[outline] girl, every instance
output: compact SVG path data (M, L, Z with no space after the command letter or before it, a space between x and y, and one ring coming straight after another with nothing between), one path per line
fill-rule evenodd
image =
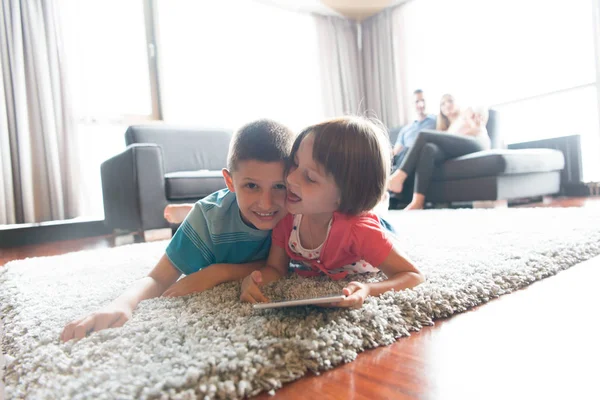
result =
M375 206L385 193L391 155L387 138L382 130L370 121L356 117L345 117L328 121L306 128L296 139L292 149L287 179L288 194L286 207L290 213L279 222L272 234L272 244L265 268L254 272L243 281L241 300L253 303L270 301L260 292L260 286L282 278L287 274L290 258L302 266L295 271L302 276L326 275L333 279L342 279L348 274L381 270L389 279L375 283L350 282L343 290L346 299L333 306L360 308L368 295L376 296L390 290L400 290L413 287L423 282L424 277L413 264L397 249L377 216L369 211Z
M487 110L482 108L475 109L467 108L462 114L455 103L453 96L447 94L442 97L440 104L440 113L437 119L436 130L447 132L422 131L418 134L414 143L407 153L400 166L390 177L388 187L390 191L398 193L402 192L404 183L408 176L415 172L415 183L412 201L405 209L407 210L424 208L427 191L431 181L435 167L450 159L490 148L490 140L486 127L488 116Z

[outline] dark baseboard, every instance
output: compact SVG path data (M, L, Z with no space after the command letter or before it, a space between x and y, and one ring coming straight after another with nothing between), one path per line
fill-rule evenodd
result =
M566 182L561 185L561 192L564 196L573 197L586 197L590 196L590 188L585 183L581 182Z
M452 209L473 208L473 201L468 202L461 202L439 203L431 204L433 203L426 203L425 209ZM548 195L550 196L537 196L526 198L508 200L507 203L508 207L513 207L531 204L540 203L544 201L544 197L549 197L547 198L558 196L556 195ZM399 200L392 197L390 200L390 210L400 210L407 206L408 202Z
M106 235L113 232L104 224L104 220L66 220L64 221L57 221L35 224L25 224L0 226L0 248L8 248L59 241Z

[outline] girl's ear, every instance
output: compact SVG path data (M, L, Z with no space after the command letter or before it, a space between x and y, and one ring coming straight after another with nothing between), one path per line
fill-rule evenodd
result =
M226 185L230 192L235 192L235 188L234 188L232 176L230 172L225 168L223 168L222 171L223 176L225 180Z

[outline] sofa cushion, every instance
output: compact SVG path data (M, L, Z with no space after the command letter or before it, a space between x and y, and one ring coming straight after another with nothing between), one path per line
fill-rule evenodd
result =
M126 143L128 146L135 143L154 143L161 147L163 154L165 173L185 171L203 170L203 169L219 171L226 167L228 150L232 135L231 130L175 126L159 123L150 125L135 125L128 128L125 134Z
M562 152L550 149L525 149L519 150L497 149L492 149L470 154L447 161L439 167L435 169L432 180L436 181L490 176L522 174L562 170L564 167L564 156Z
M226 187L224 179L221 171L207 170L199 170L197 171L186 171L169 173L165 174L166 188L166 195L168 200L184 200L182 199L196 200L200 199L214 192L222 189Z

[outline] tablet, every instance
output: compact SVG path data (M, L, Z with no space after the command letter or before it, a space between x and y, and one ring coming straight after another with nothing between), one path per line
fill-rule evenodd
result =
M310 305L324 304L331 303L335 303L345 299L346 296L342 295L331 295L319 297L307 298L292 300L287 300L264 303L258 303L253 305L253 309L263 309L276 308L297 306Z

